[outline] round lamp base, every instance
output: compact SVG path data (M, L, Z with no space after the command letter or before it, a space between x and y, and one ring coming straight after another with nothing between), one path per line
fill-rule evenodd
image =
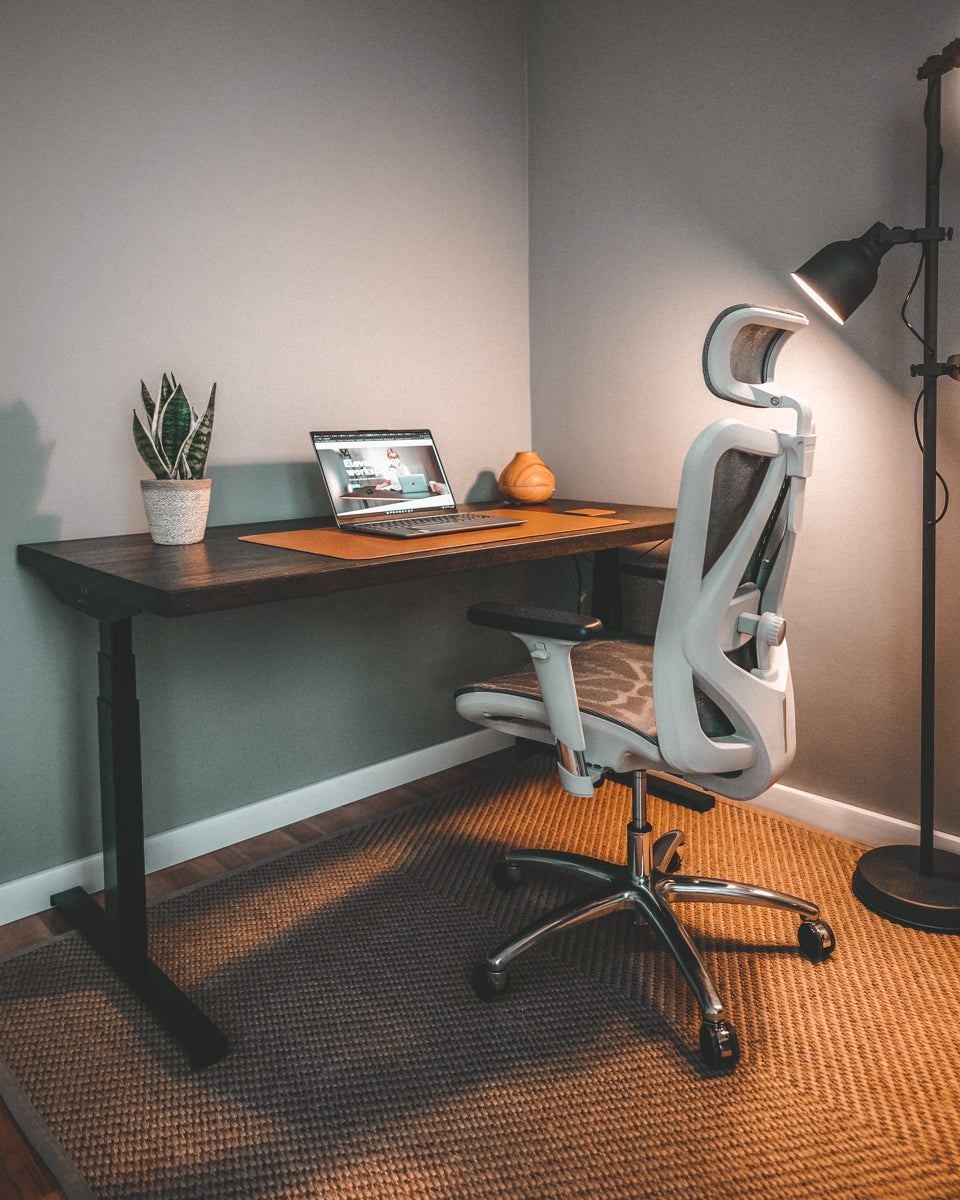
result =
M866 852L859 861L852 878L853 892L864 905L881 916L919 929L939 932L960 933L960 857L943 850L933 850L933 874L921 874L919 846L897 845L879 847Z

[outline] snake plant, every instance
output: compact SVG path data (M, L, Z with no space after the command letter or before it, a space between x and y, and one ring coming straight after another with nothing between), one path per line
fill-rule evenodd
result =
M157 479L199 479L203 477L213 423L216 382L212 387L206 411L199 417L194 411L172 373L163 375L158 399L156 403L141 379L141 396L147 420L134 410L133 435L140 455Z

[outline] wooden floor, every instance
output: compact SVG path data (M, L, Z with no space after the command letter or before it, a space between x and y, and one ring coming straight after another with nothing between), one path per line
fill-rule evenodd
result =
M531 749L518 746L313 817L152 874L147 879L147 898L154 898L234 868L256 862L276 852L303 843L374 816L456 787L483 772L504 769L528 756ZM8 1110L0 1101L0 1199L5 1200L66 1200L52 1175L24 1141ZM0 955L30 947L70 928L56 910L49 910L0 927Z

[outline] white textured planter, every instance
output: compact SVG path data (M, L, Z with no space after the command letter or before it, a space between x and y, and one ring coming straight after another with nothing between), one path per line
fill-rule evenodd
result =
M197 543L204 539L210 499L211 479L187 480L153 480L141 480L144 506L153 542L162 545L177 545Z

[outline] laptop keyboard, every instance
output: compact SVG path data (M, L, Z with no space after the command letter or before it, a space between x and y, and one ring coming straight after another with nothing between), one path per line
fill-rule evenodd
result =
M493 522L502 523L502 518L490 514L454 512L420 517L397 518L366 522L361 527L363 531L382 531L386 532L428 528L432 532L446 532L456 530L465 526L481 526Z

